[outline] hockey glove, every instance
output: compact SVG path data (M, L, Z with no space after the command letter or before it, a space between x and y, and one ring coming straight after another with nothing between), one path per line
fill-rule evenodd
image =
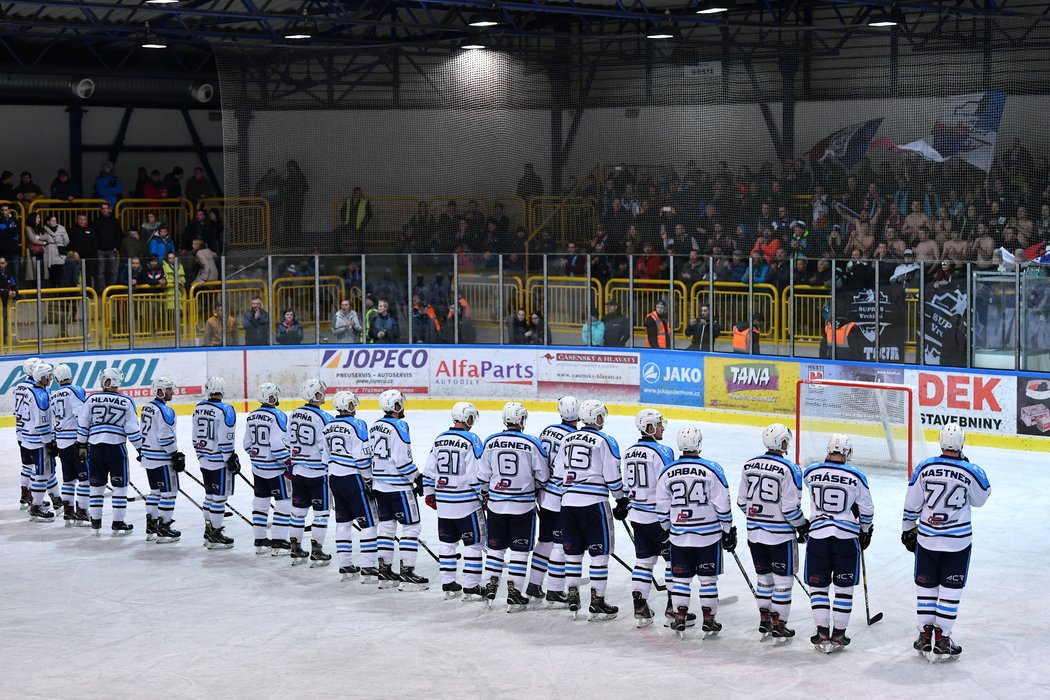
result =
M669 529L662 529L662 538L660 542L660 554L663 559L668 562L670 561L670 544L669 535L670 537Z
M803 520L803 523L795 528L796 532L796 539L798 544L805 544L808 539L808 535L810 528L810 522L807 520Z
M613 510L613 517L617 520L623 521L628 517L629 511L629 499L626 497L622 497L616 500L616 504Z
M59 449L55 441L49 441L45 446L46 451L49 456L56 459L59 455Z
M424 501L426 505L432 509L436 510L437 505L436 498L435 494L426 495Z
M917 547L918 528L913 528L903 532L901 538L902 543L908 551L914 553Z
M362 479L363 490L367 497L372 497L372 479Z
M867 549L871 542L873 531L873 527L866 531L861 531L858 537L859 543L862 551Z
M722 546L724 550L730 553L734 552L737 544L737 531L735 526L732 526L728 532L723 532L722 537Z
M88 459L88 445L80 442L77 446L77 455L79 462L86 463Z
M185 454L179 451L177 451L171 454L172 467L175 472L180 473L185 470L186 459Z
M413 491L416 496L423 496L424 492L423 487L423 478L421 474L416 476L416 478L413 484Z
M227 468L233 476L240 472L240 466L238 454L234 453L227 458L226 463Z

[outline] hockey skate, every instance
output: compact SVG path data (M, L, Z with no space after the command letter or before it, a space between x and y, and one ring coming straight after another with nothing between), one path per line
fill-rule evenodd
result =
M400 568L398 591L421 591L429 589L429 579L423 576L416 574L413 567L402 564Z
M96 536L100 536L101 532L101 519L92 519L90 520L92 530L92 534Z
M53 509L57 513L63 509L64 504L60 496L50 494L49 498Z
M291 545L288 540L280 539L273 539L271 542L270 556L277 557L288 555L291 549Z
M168 522L161 521L157 523L156 542L158 544L174 543L179 541L181 537L181 532L172 528L173 520Z
M379 573L377 567L362 567L360 570L360 583L368 585L377 583Z
M451 582L442 584L442 590L446 601L455 599L461 596L463 591L462 585L457 582L453 581Z
M146 519L146 538L147 542L155 541L157 534L157 522L155 517L147 514Z
M78 521L78 517L74 506L70 504L66 504L63 508L63 519L65 527L75 527Z
M548 590L545 597L546 609L551 610L560 610L568 608L568 600L566 594L562 591Z
M271 554L273 547L273 542L267 538L259 538L254 540L255 551L257 555L262 555Z
M464 602L480 602L485 600L484 591L479 585L477 586L465 587L462 592Z
M55 517L54 512L48 509L43 505L32 505L29 509L29 517L31 522L37 522L41 523L48 522L53 522Z
M76 520L74 524L75 527L91 527L91 520L87 511L78 507L75 511L76 516Z
M526 611L529 603L529 598L519 590L516 587L513 582L508 582L507 587L507 613L517 613Z
M394 573L391 566L385 562L381 557L379 561L377 578L378 580L378 589L384 589L395 588L399 586L400 580L398 574Z
M830 654L838 652L848 646L851 640L845 634L845 630L836 628L832 631L830 636L825 639L819 646L820 650L826 654ZM826 634L827 628L824 628Z
M498 577L492 576L489 580L484 589L484 595L488 606L491 606L492 602L494 601L497 594L500 580Z
M722 629L722 624L716 621L714 612L711 608L704 606L702 609L703 618L702 629L704 633L704 639L716 636Z
M224 527L213 527L210 532L205 535L207 541L206 546L209 550L226 549L232 548L234 544L234 540L223 533Z
M321 543L316 541L312 541L310 560L310 568L317 568L327 566L331 563L331 555L324 552Z
M291 538L290 552L291 562L292 566L297 566L306 563L309 559L309 555L301 546L300 542L295 538Z
M121 521L114 521L111 525L111 531L113 536L125 536L131 533L134 529L134 525L132 524Z
M350 581L355 579L359 576L361 569L353 564L340 567L339 572L342 576L341 581Z
M529 583L524 594L529 598L538 600L536 601L543 601L545 597L545 593L539 584Z
M640 591L633 591L632 594L634 614L637 628L643 628L653 624L654 613L648 605L647 601Z
M20 494L20 510L24 511L29 509L32 504L30 488L22 486Z
M770 637L772 633L772 620L769 609L764 607L759 609L760 615L760 620L758 628L760 635L760 641L763 642L767 641Z
M954 643L949 636L943 635L941 628L934 627L931 650L927 654L928 660L932 663L938 663L946 661L950 661L958 658L962 651L961 646Z
M665 616L664 627L672 627L672 622L675 618L676 614L672 598L670 592L668 592L668 596L667 605L665 609ZM686 620L686 627L690 628L696 625L696 615L693 613L687 613Z
M920 632L917 638L913 643L913 648L918 652L920 657L926 658L928 653L932 652L934 629L934 625L930 624L926 624Z
M591 589L591 598L589 606L589 621L605 621L615 619L618 613L618 606L609 605L605 601L604 596L598 595L594 589Z
M684 639L684 633L688 625L688 618L690 614L687 606L679 606L677 610L673 615L673 619L669 626L677 633L679 639Z
M780 646L786 644L794 637L795 633L793 629L788 628L786 622L780 618L779 613L773 613L771 616L771 635L774 641L774 646Z

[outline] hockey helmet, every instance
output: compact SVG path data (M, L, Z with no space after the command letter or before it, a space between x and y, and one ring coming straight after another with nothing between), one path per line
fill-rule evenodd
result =
M223 378L218 376L207 377L205 384L205 393L208 397L215 395L225 395L225 383Z
M703 437L699 426L692 424L687 424L680 429L677 435L677 442L679 450L683 453L692 453L699 454L701 450Z
M173 380L167 377L155 377L151 384L151 390L154 397L159 397L168 400L175 389L175 384Z
M359 403L358 397L352 391L344 390L336 393L333 398L334 407L338 412L354 413Z
M837 433L830 436L827 446L827 454L841 454L847 461L852 454L853 449L851 441L848 435Z
M658 410L650 408L645 408L638 413L635 419L635 423L636 427L642 435L651 436L655 434L660 426L666 425L666 421L662 415Z
M579 415L579 419L583 421L585 425L589 425L601 428L604 424L605 417L609 414L606 408L601 400L591 399L583 402L580 406Z
M526 407L519 402L513 401L505 403L502 412L502 420L505 426L515 425L522 429L524 429L528 414Z
M100 375L100 379L101 385L104 390L116 390L120 388L123 382L124 378L123 374L120 369L113 367L103 369Z
M786 453L792 437L792 433L788 427L780 423L772 423L764 429L762 437L763 443L767 450L777 452Z
M961 452L965 441L966 434L962 427L957 423L952 422L943 426L939 434L939 444L942 452L949 451L956 451Z
M303 382L300 389L300 396L305 401L319 404L324 402L326 386L324 382L316 378L310 378Z
M280 397L280 390L278 386L271 382L265 382L258 385L256 392L256 398L263 406L275 406L279 403Z
M36 383L42 383L45 387L49 385L53 379L54 374L54 370L53 366L46 362L41 361L35 364L32 369L32 380Z
M405 403L405 397L399 390L391 389L381 393L378 400L380 408L384 413L396 413L404 411Z
M469 402L457 402L452 408L451 413L451 417L454 422L460 422L469 426L473 426L479 419L479 413L475 406Z
M71 369L66 363L61 363L55 366L54 375L56 381L61 385L71 383L72 379L72 374Z
M34 366L42 361L40 358L35 357L31 357L26 359L23 363L22 368L23 373L28 377L32 377L32 370Z
M562 420L566 422L573 422L579 420L580 401L575 397L568 395L559 399L558 404L558 412Z

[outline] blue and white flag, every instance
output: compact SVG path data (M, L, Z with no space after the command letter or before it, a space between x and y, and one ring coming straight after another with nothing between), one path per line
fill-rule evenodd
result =
M873 138L881 125L883 118L878 118L863 122L852 124L831 134L812 147L809 152L810 159L823 163L828 159L838 164L847 170L852 169L864 156Z
M929 138L898 146L898 150L914 152L929 160L937 162L944 162L952 158L959 158L988 173L992 165L999 126L1005 105L1006 92L999 90L950 97L945 100L939 117L934 123Z

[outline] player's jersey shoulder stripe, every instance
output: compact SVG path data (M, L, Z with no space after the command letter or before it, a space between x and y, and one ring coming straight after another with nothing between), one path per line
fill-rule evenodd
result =
M647 448L652 450L658 454L665 466L673 462L674 458L673 450L666 446L661 444L652 438L642 438L628 449L643 448Z
M606 442L615 458L620 459L621 455L617 441L613 437L602 431L592 428L585 428L581 428L579 432L585 432L595 434L603 438Z
M698 457L682 457L665 466L660 473L660 478L665 473L676 466L689 465L698 465L707 468L716 474L723 486L728 487L728 482L725 476L724 471L720 464Z
M367 426L363 420L354 416L338 416L331 421L332 424L339 423L346 423L350 425L359 439L366 442L368 441L368 433Z
M31 389L35 398L38 408L45 411L50 405L50 395L47 390L33 385Z
M376 421L389 424L395 428L403 442L407 443L411 442L408 424L402 419L394 418L389 416L385 416Z
M922 462L914 469L912 477L909 484L914 484L918 479L922 470L926 467L932 465L942 465L960 469L967 472L976 479L982 490L988 490L990 487L990 483L984 470L980 467L967 461L952 458L943 456L938 456L926 459Z
M748 463L764 459L776 462L786 467L791 475L796 487L801 489L803 485L803 472L799 465L781 455L767 452L750 459Z
M176 419L174 410L161 401L154 399L147 406L151 405L156 407L160 412L164 421L169 425L174 425ZM143 407L145 410L146 406Z
M259 411L265 412L273 416L281 430L287 431L287 416L284 411L281 410L274 407L260 407Z
M461 438L470 442L475 458L480 459L483 453L484 445L481 439L473 431L451 428L439 434L438 438L445 436L452 436Z

